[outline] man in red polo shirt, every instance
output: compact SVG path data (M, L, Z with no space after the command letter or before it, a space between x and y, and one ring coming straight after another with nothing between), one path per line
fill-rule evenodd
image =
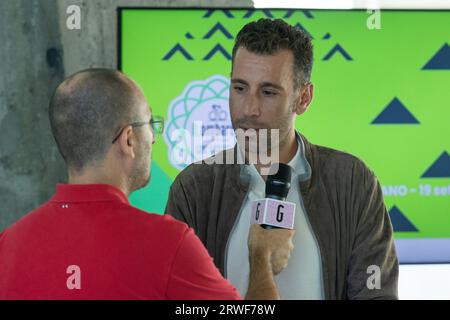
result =
M0 233L0 299L240 299L236 289L223 278L198 238L188 226L165 215L149 214L131 206L127 198L131 192L146 185L150 178L151 151L155 133L162 130L162 119L153 116L142 92L137 84L119 72L102 69L91 69L75 74L64 81L57 89L50 104L49 114L52 131L59 149L68 167L69 184L57 184L55 195L45 204L26 215L13 225ZM254 225L249 238L250 264L255 271L250 282L247 298L266 299L280 298L272 277L286 266L292 246L292 230L266 230Z

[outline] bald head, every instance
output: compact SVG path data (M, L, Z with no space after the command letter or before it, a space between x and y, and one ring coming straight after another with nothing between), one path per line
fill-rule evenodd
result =
M102 160L111 146L112 140L123 125L137 120L139 113L139 106L146 101L140 89L134 82L118 71L103 69L89 69L75 74L71 76L58 86L50 103L49 112L51 126L53 134L61 154L69 167L73 170L79 171L88 165L93 165L97 162Z

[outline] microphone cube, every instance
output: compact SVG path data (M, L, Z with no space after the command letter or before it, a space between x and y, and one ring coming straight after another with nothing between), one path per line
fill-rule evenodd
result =
M295 210L296 204L294 203L268 198L259 200L253 201L252 205L251 214L251 224L262 224L269 225L282 228L290 229L294 229Z

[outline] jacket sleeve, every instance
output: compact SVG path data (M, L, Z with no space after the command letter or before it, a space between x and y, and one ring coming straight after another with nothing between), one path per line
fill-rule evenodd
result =
M363 178L359 204L356 208L358 217L355 236L348 267L347 280L347 299L398 299L398 274L399 270L393 235L393 230L389 215L383 200L382 190L378 181L374 174L368 168L364 166L362 176Z
M166 203L165 213L170 215L176 219L185 223L196 231L196 225L194 216L195 210L195 201L191 200L189 194L182 184L180 177L177 177L170 188L169 193L167 204Z

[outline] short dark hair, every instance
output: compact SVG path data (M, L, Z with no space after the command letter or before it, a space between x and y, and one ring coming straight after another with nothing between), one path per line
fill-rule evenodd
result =
M236 38L232 54L232 62L239 47L243 47L253 53L264 55L271 55L282 49L288 49L293 53L294 59L294 81L297 86L304 82L309 82L310 80L313 62L313 47L309 35L299 28L292 26L280 19L270 19L264 18L246 24L239 32Z
M134 104L136 100L133 82L118 71L106 69L89 69L77 73L66 79L56 90L50 102L49 113L51 129L59 150L69 168L79 171L88 165L103 159L121 125L134 121Z

